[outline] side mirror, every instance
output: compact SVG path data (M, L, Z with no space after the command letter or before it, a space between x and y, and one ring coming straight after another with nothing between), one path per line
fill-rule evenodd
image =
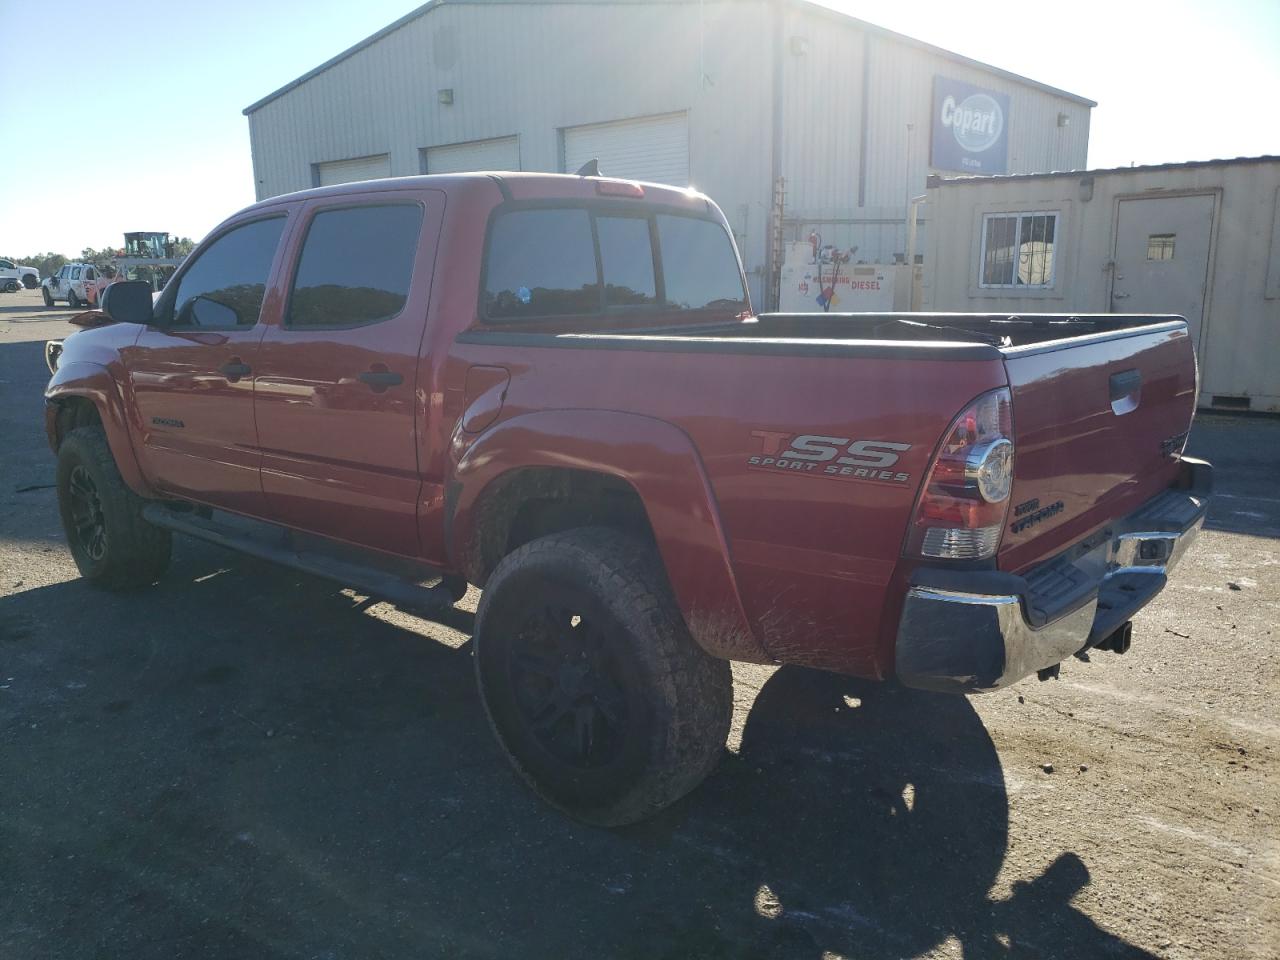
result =
M101 310L116 322L147 324L152 320L152 301L150 285L144 281L122 281L106 286L101 297Z

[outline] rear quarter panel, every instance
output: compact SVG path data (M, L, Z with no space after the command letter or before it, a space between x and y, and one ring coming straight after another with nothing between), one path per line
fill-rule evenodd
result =
M765 649L774 659L874 677L884 676L888 661L880 636L888 589L899 561L904 532L924 470L946 425L971 398L1006 383L1001 362L798 356L613 348L520 347L458 342L451 353L456 366L446 379L461 383L469 366L501 364L512 372L502 420L548 410L615 410L674 424L693 441L710 484L725 536L736 586L751 625ZM893 470L908 480L883 482L827 476L819 463L814 470L781 469L749 461L785 449L792 437L807 436L906 444ZM660 512L647 505L658 540L681 537ZM627 471L662 470L665 463L629 462Z

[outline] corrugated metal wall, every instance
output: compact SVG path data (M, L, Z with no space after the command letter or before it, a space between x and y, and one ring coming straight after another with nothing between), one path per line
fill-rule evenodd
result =
M906 220L908 198L924 193L929 166L934 77L939 74L1010 95L1009 173L1080 169L1086 166L1090 110L1086 105L862 27L858 22L806 6L790 10L786 28L783 168L787 180L789 237L803 240L813 228L838 247L858 246L857 260L888 262L906 250ZM921 210L921 235L916 251L923 251L929 211ZM1067 127L1057 126L1060 111L1070 117Z
M689 113L691 182L718 201L738 236L757 299L762 287L771 203L774 54L780 48L783 61L781 173L787 178L788 237L804 237L815 227L840 248L858 244L860 260L888 262L905 249L906 197L925 190L933 76L938 73L1011 94L1010 169L1028 171L1084 166L1089 108L876 32L869 34L855 22L809 5L788 5L781 42L775 43L773 4L762 0L699 3L510 4L444 3L257 109L249 117L259 198L310 187L312 163L388 153L393 176L417 174L424 147L518 135L523 169L559 171L560 130L576 125L684 111ZM862 142L864 76L868 109L865 149ZM440 89L453 90L453 105L438 103ZM1069 128L1056 126L1060 110L1072 116ZM915 124L908 164L906 123ZM791 37L804 38L804 53L793 52Z
M249 118L259 199L311 186L311 163L388 152L394 176L419 173L419 148L518 134L524 170L560 171L560 129L637 116L689 112L691 183L718 200L742 244L749 271L762 269L769 198L770 77L759 65L769 61L769 36L761 24L762 4L734 1L679 6L627 4L573 5L443 4L253 112ZM439 89L453 89L453 105L438 104Z

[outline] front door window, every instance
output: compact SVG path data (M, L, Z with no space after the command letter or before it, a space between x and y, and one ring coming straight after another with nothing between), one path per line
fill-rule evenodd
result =
M173 295L165 297L159 312L161 324L173 328L226 329L251 328L257 323L264 298L270 269L285 223L283 215L249 223L231 230L208 246L178 280Z

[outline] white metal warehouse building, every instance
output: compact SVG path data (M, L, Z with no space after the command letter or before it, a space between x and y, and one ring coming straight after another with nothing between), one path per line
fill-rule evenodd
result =
M249 119L256 192L259 199L331 182L473 169L572 172L595 156L604 175L694 186L719 202L737 236L757 303L780 265L784 242L818 234L841 251L855 246L854 263L891 263L905 255L907 206L934 172L1024 173L1085 167L1092 101L799 0L433 0L244 110Z
M1180 163L1060 174L979 178L934 178L927 193L933 229L924 268L923 301L926 310L969 312L1168 313L1186 316L1198 352L1201 407L1280 412L1280 156Z

